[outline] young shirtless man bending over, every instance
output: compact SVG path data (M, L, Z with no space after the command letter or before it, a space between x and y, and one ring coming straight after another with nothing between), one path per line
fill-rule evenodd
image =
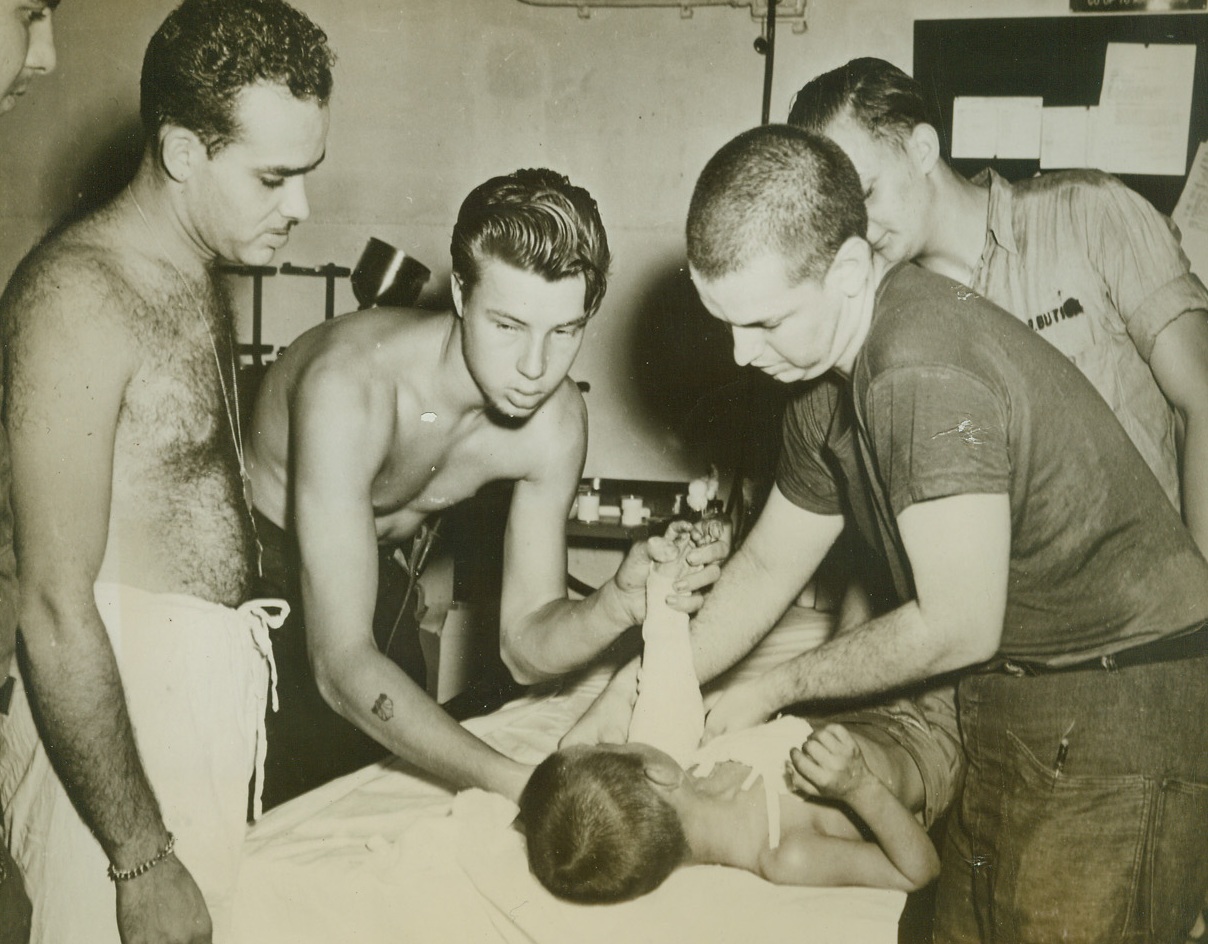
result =
M307 647L320 693L336 712L390 750L458 786L481 786L516 799L531 770L493 751L461 728L375 644L372 628L379 545L399 544L414 535L428 516L473 495L492 480L514 481L505 540L501 620L502 657L517 680L528 684L579 668L595 658L645 614L645 582L652 555L676 556L675 544L655 537L632 548L614 578L583 601L567 600L565 524L586 457L587 415L580 393L568 376L586 325L603 297L609 260L605 231L591 195L550 170L527 170L485 181L464 200L451 240L454 312L436 314L380 308L340 317L304 333L267 372L257 404L248 454L256 508L271 528L284 529L296 543ZM696 548L689 562L700 566L677 587L676 603L686 609L699 601L694 592L716 578L724 541Z
M184 0L152 37L143 63L141 108L148 144L135 178L113 201L47 240L25 259L2 301L23 637L22 680L9 717L0 719L0 800L34 905L34 942L207 941L221 938L237 879L246 819L248 782L255 767L269 676L265 608L246 604L254 541L241 478L231 315L212 279L215 260L264 265L309 212L303 180L325 155L332 59L323 31L281 0Z

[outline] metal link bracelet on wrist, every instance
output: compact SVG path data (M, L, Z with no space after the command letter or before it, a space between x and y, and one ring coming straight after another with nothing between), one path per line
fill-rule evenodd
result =
M112 863L108 866L107 873L109 879L116 883L132 880L144 874L173 854L175 848L176 838L170 831L165 845L151 858L128 870L117 869Z

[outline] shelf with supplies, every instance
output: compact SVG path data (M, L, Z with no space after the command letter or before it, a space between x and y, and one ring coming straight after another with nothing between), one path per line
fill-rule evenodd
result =
M573 546L612 546L631 543L661 532L674 516L677 496L686 496L688 488L687 482L619 479L601 478L582 478L578 495L572 505L566 531L568 543ZM596 495L596 520L586 521L582 517L591 517L590 510L580 509L580 502L587 491ZM628 506L627 523L622 522L622 501ZM635 521L635 511L639 506L642 512Z

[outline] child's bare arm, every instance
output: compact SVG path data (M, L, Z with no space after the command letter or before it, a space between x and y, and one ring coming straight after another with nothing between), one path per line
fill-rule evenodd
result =
M842 838L824 835L810 830L801 829L784 834L777 849L764 849L760 856L757 871L767 880L777 884L822 887L860 886L912 891L921 886L905 876L888 858L879 845L856 838Z
M926 832L910 812L867 767L858 741L841 725L832 724L819 727L801 747L791 751L793 787L808 795L824 797L844 802L862 819L876 837L880 851L905 880L911 889L923 887L935 878L939 871L938 855Z

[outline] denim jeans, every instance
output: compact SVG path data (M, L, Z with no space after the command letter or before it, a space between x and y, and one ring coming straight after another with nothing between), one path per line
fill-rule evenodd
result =
M1193 923L1208 886L1208 656L1114 670L1088 670L1046 675L972 674L958 686L959 723L968 763L964 793L949 824L937 897L935 942L1073 943L1080 942L1182 942Z

